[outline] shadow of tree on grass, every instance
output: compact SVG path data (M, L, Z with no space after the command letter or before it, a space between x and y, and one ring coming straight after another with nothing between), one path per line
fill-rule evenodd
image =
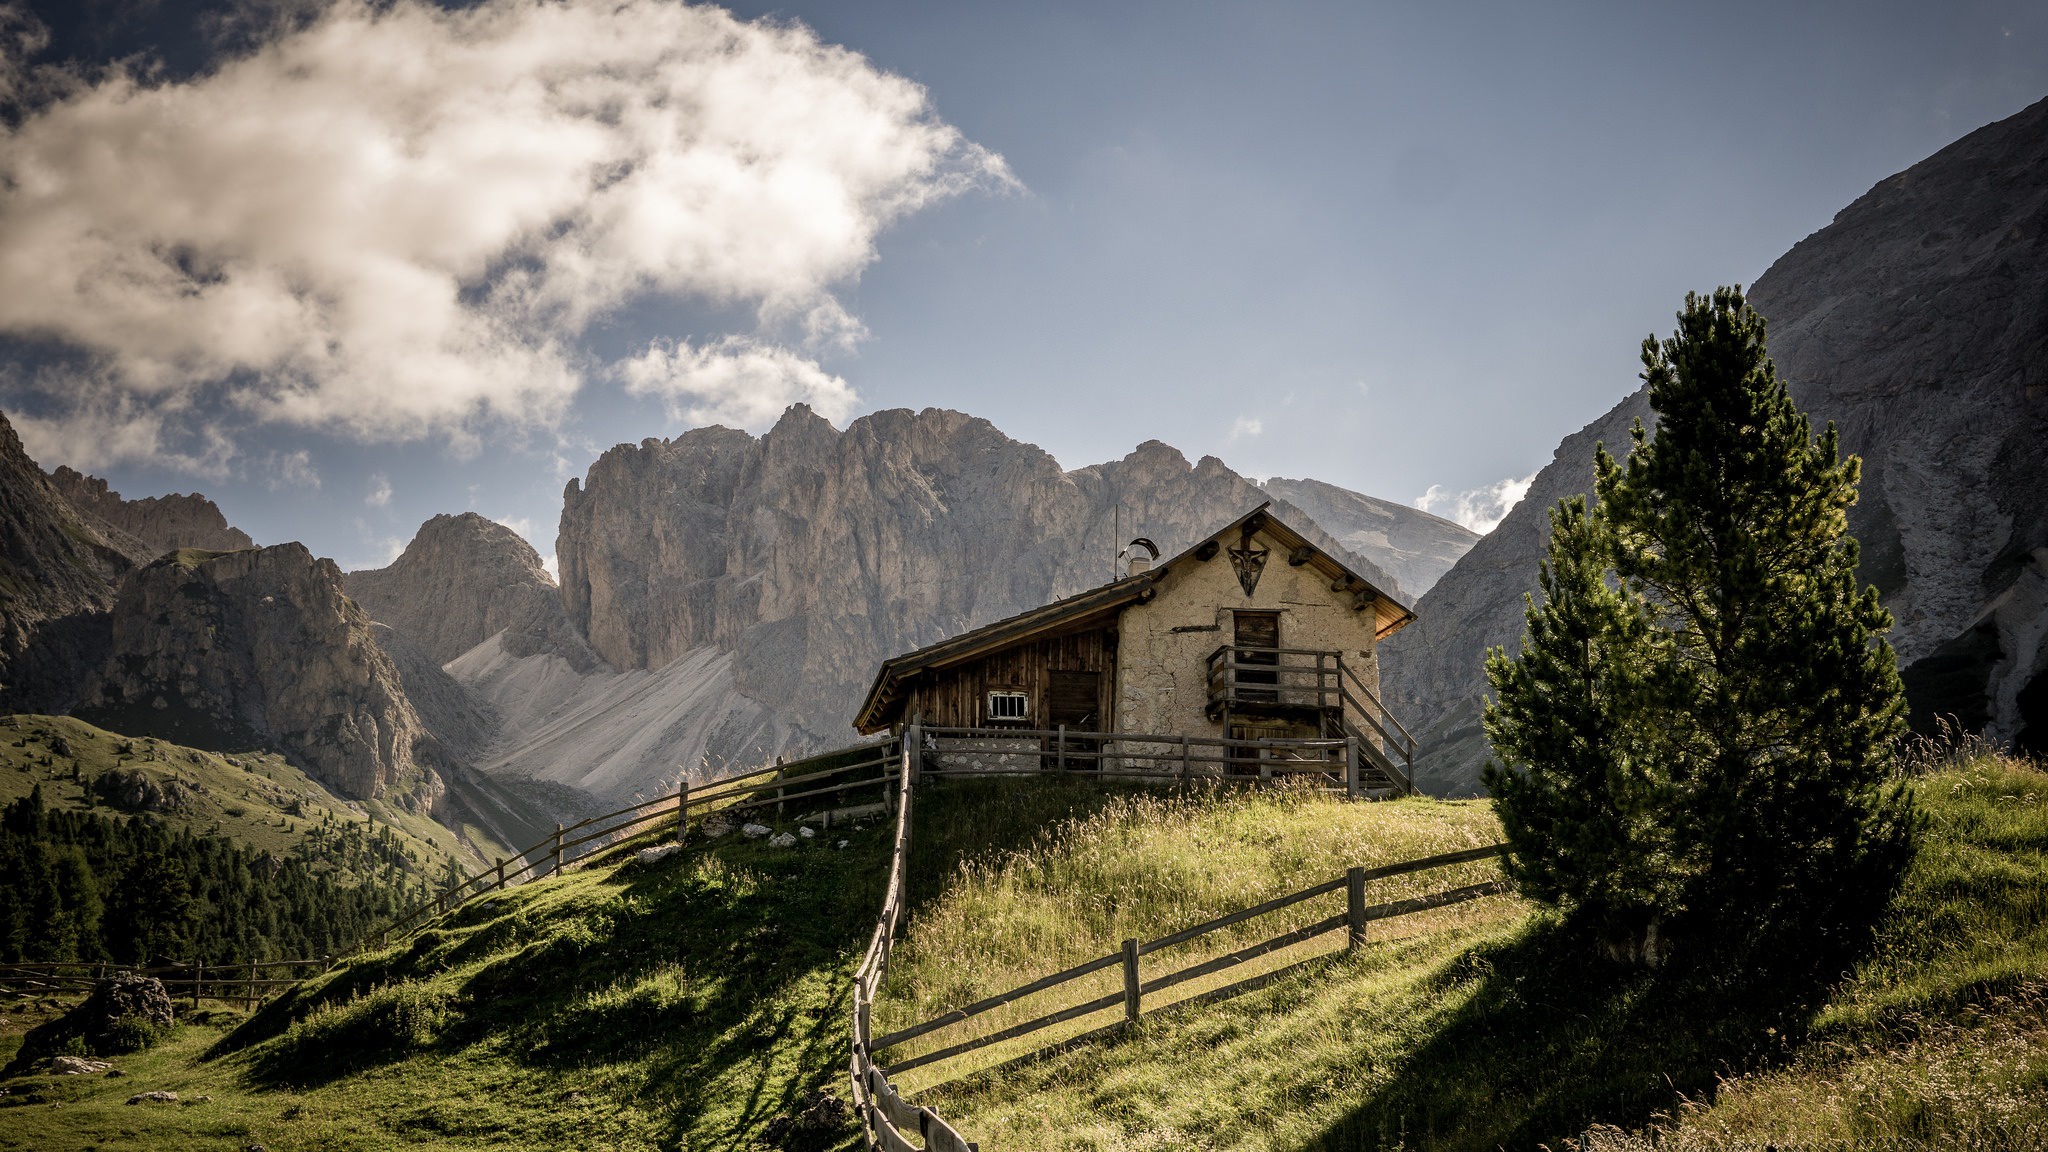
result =
M1798 1043L1828 992L1825 974L1843 971L1849 949L1821 956L1796 948L1780 949L1774 961L1720 957L1698 955L1654 972L1593 957L1585 940L1559 921L1545 919L1514 939L1469 951L1440 976L1440 995L1465 997L1433 1035L1401 1063L1385 1087L1331 1127L1311 1147L1330 1150L1393 1147L1440 1150L1555 1149L1596 1122L1638 1127L1685 1096L1708 1094L1720 1077L1774 1062Z

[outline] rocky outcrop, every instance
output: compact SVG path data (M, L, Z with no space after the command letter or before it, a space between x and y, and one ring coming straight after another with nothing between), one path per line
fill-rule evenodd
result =
M343 593L340 569L295 543L261 549L221 552L187 549L167 554L129 576L119 593L113 614L110 655L80 714L103 727L134 735L154 735L202 747L275 746L309 774L353 799L382 796L421 810L430 806L440 786L432 767L441 754L404 692L396 668L376 642L368 617Z
M386 568L351 572L345 577L346 592L376 621L386 624L437 664L444 664L503 632L503 648L515 657L547 652L560 656L580 671L592 671L599 663L564 611L555 585L532 546L511 529L474 513L438 515L424 523L400 557Z
M4 1072L11 1075L27 1070L40 1061L79 1047L93 1056L119 1055L146 1048L170 1032L174 1019L173 1005L159 978L128 971L119 971L97 982L87 998L61 1016L30 1030Z
M1259 485L1267 493L1300 509L1351 551L1374 560L1389 572L1400 585L1396 596L1421 597L1481 538L1461 525L1412 507L1376 498L1312 479L1271 478Z
M1213 457L1193 464L1165 443L1147 442L1122 460L1066 472L1043 449L1008 438L984 420L941 409L880 411L839 429L799 405L762 437L718 427L613 448L567 489L557 548L564 604L572 622L616 672L602 692L692 740L618 753L588 768L608 788L759 761L778 752L848 740L848 721L880 659L1106 581L1122 537L1148 536L1170 553L1269 498ZM515 670L502 654L479 650L449 666L465 683L544 679L540 666ZM1279 510L1391 592L1395 580L1314 528L1310 518L1281 501ZM576 713L592 724L601 706L594 697Z
M1916 718L1955 713L1969 727L2036 751L2048 750L2048 455L2048 100L1969 136L1877 186L1777 261L1753 286L1749 299L1768 320L1771 351L1795 398L1817 425L1835 422L1846 450L1864 457L1863 484L1850 528L1863 544L1862 577L1877 587L1898 621L1891 635ZM1515 643L1522 631L1521 597L1534 586L1548 508L1564 495L1590 489L1593 442L1622 447L1632 419L1649 414L1641 391L1563 444L1521 504L1417 604L1419 622L1392 640L1384 657L1392 703L1428 728L1425 784L1445 793L1474 789L1484 753L1476 722L1484 648Z
M232 550L252 548L255 542L245 533L229 525L219 507L200 494L178 494L129 500L110 489L107 481L60 465L49 477L54 488L77 510L140 542L148 550L144 560L181 548Z
M392 662L406 697L447 757L455 763L471 763L500 736L501 722L495 708L445 671L429 653L384 623L373 621L371 627L377 645Z
M78 511L59 493L35 462L28 457L10 423L0 415L0 695L11 710L61 711L72 703L85 674L104 657L108 616L116 586L136 564L133 548Z

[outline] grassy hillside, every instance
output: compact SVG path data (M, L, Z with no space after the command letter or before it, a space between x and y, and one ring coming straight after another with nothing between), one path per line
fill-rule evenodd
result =
M1134 1033L1003 1066L1117 1018L1104 1013L903 1075L898 1082L987 1148L1299 1147L1326 1128L1428 1034L1436 972L1475 945L1512 936L1529 914L1519 900L1498 897L1373 926L1368 947L1348 956L1339 932L1162 993L1162 1001L1182 1002L1255 974L1290 969L1288 979L1219 1003L1187 1004L1144 1019ZM1378 865L1498 842L1499 828L1488 805L1420 799L1361 805L1305 791L1114 797L1037 834L1020 851L967 857L913 915L877 1009L878 1032L900 1027L1117 949L1124 937L1146 939L1333 878L1352 865ZM1341 890L1141 961L1147 979L1343 911ZM883 1057L898 1060L1118 990L1123 977L1114 968L911 1043ZM1376 904L1497 877L1497 864L1483 862L1374 882L1367 899Z
M985 1148L1561 1148L1578 1139L1609 1152L1652 1148L2048 1148L2048 1026L2048 776L1980 756L1948 764L1915 784L1932 821L1927 846L1884 924L1831 985L1679 965L1655 975L1593 961L1548 918L1507 897L1377 926L1364 950L1336 954L1334 938L1260 962L1288 975L1228 999L1165 1009L1130 1031L1041 1053L999 1048L900 1078ZM814 1102L820 1089L843 1096L849 978L879 902L889 831L880 823L775 848L729 835L646 866L609 860L469 907L430 933L304 987L241 1024L232 1013L184 1025L166 1048L122 1060L122 1079L27 1077L0 1086L0 1148L217 1147L854 1148L858 1137ZM1168 929L1367 864L1486 842L1497 833L1485 805L1413 801L1353 806L1302 793L1174 797L1076 779L928 783L920 793L910 921L879 1012L884 1029ZM1484 866L1383 884L1375 900L1472 881ZM1205 947L1209 953L1330 913L1335 900ZM197 1104L126 1107L128 1095L161 1087Z
M475 832L466 840L430 818L379 802L343 800L272 752L221 753L189 748L153 738L119 736L72 717L17 715L0 717L0 808L40 785L46 806L55 809L91 809L103 815L154 819L201 834L219 835L280 857L300 856L321 869L393 880L408 875L439 883L452 862L475 868L498 846ZM145 777L156 789L147 813L125 808L114 794L120 790L109 773ZM393 843L384 848L368 843L388 836Z
M1286 980L1226 1001L1149 1015L1135 1030L1001 1066L1041 1045L1019 1042L905 1074L902 1084L989 1148L1533 1148L1590 1136L1594 1148L2048 1148L2048 776L2031 767L1976 754L1941 765L1914 785L1931 822L1925 848L1875 937L1844 947L1845 976L1821 983L1787 972L1678 963L1657 974L1591 960L1555 921L1504 899L1484 901L1348 956L1326 951ZM1209 809L1154 802L1109 806L1016 855L967 868L914 919L888 986L882 1028L897 1027L1190 919L1310 883L1354 852L1376 860L1492 833L1484 807L1408 802L1320 811L1315 800L1246 796ZM1109 982L906 1046L889 1059L987 1031L1114 988ZM1342 905L1299 914L1305 923Z
M120 1060L120 1079L31 1076L0 1086L0 1146L49 1150L126 1146L197 1150L261 1143L274 1148L378 1149L446 1147L750 1149L779 1119L787 1129L807 1092L836 1085L846 1060L849 976L873 924L886 866L888 830L844 829L782 849L730 835L648 867L625 862L635 844L563 877L528 884L474 904L399 948L363 959L268 1005L244 1023L232 1012L182 1026L167 1046ZM852 1127L828 1121L780 1147L851 1147ZM127 1108L128 1095L157 1088L203 1103ZM0 1038L0 1060L16 1041Z

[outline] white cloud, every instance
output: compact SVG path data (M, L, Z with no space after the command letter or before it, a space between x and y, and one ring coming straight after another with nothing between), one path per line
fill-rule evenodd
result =
M393 489L387 476L380 472L372 474L370 490L364 500L365 504L372 507L388 507L393 495Z
M765 344L743 337L729 337L698 348L686 342L652 344L641 356L618 366L630 394L658 396L665 399L671 418L696 423L724 423L756 430L771 424L791 403L804 403L835 424L850 414L858 398L844 380L823 370L817 363L786 348Z
M1241 415L1236 417L1229 433L1229 439L1233 441L1245 437L1259 436L1263 430L1263 421L1258 418Z
M1445 492L1441 485L1433 485L1413 502L1415 507L1453 521L1476 533L1484 534L1491 531L1526 494L1535 479L1535 474L1521 478L1506 478L1486 487L1455 493Z
M272 490L288 487L305 487L317 489L322 485L317 471L312 465L309 451L301 449L289 453L269 452L257 464L258 470L267 474L264 484Z
M118 73L75 88L0 133L0 331L59 341L88 355L93 367L46 390L45 436L76 439L124 413L131 431L106 451L132 457L175 432L273 422L393 441L439 435L469 446L487 425L547 425L560 419L588 369L575 344L592 322L636 298L688 297L751 310L763 341L780 331L815 348L846 347L862 330L834 294L875 259L877 234L900 216L970 188L1013 183L1002 161L936 118L925 90L792 23L743 23L724 11L656 0L495 0L451 11L416 0L339 0L315 21L188 83L165 84ZM729 411L730 397L703 401L707 410Z
M551 552L541 558L541 566L553 581L559 584L560 578L556 554Z

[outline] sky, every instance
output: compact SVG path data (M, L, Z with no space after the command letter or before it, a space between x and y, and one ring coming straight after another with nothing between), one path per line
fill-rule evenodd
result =
M0 404L37 460L102 475L128 497L201 490L262 544L299 540L350 569L386 564L431 514L474 510L510 525L551 556L562 488L608 447L718 422L762 432L794 401L843 424L875 409L945 407L969 412L1079 468L1156 438L1254 476L1313 477L1487 527L1566 436L1635 389L1640 340L1667 333L1687 291L1746 282L1882 178L2048 95L2048 5L2035 3L743 4L720 10L647 0L326 3L322 0L0 0Z

